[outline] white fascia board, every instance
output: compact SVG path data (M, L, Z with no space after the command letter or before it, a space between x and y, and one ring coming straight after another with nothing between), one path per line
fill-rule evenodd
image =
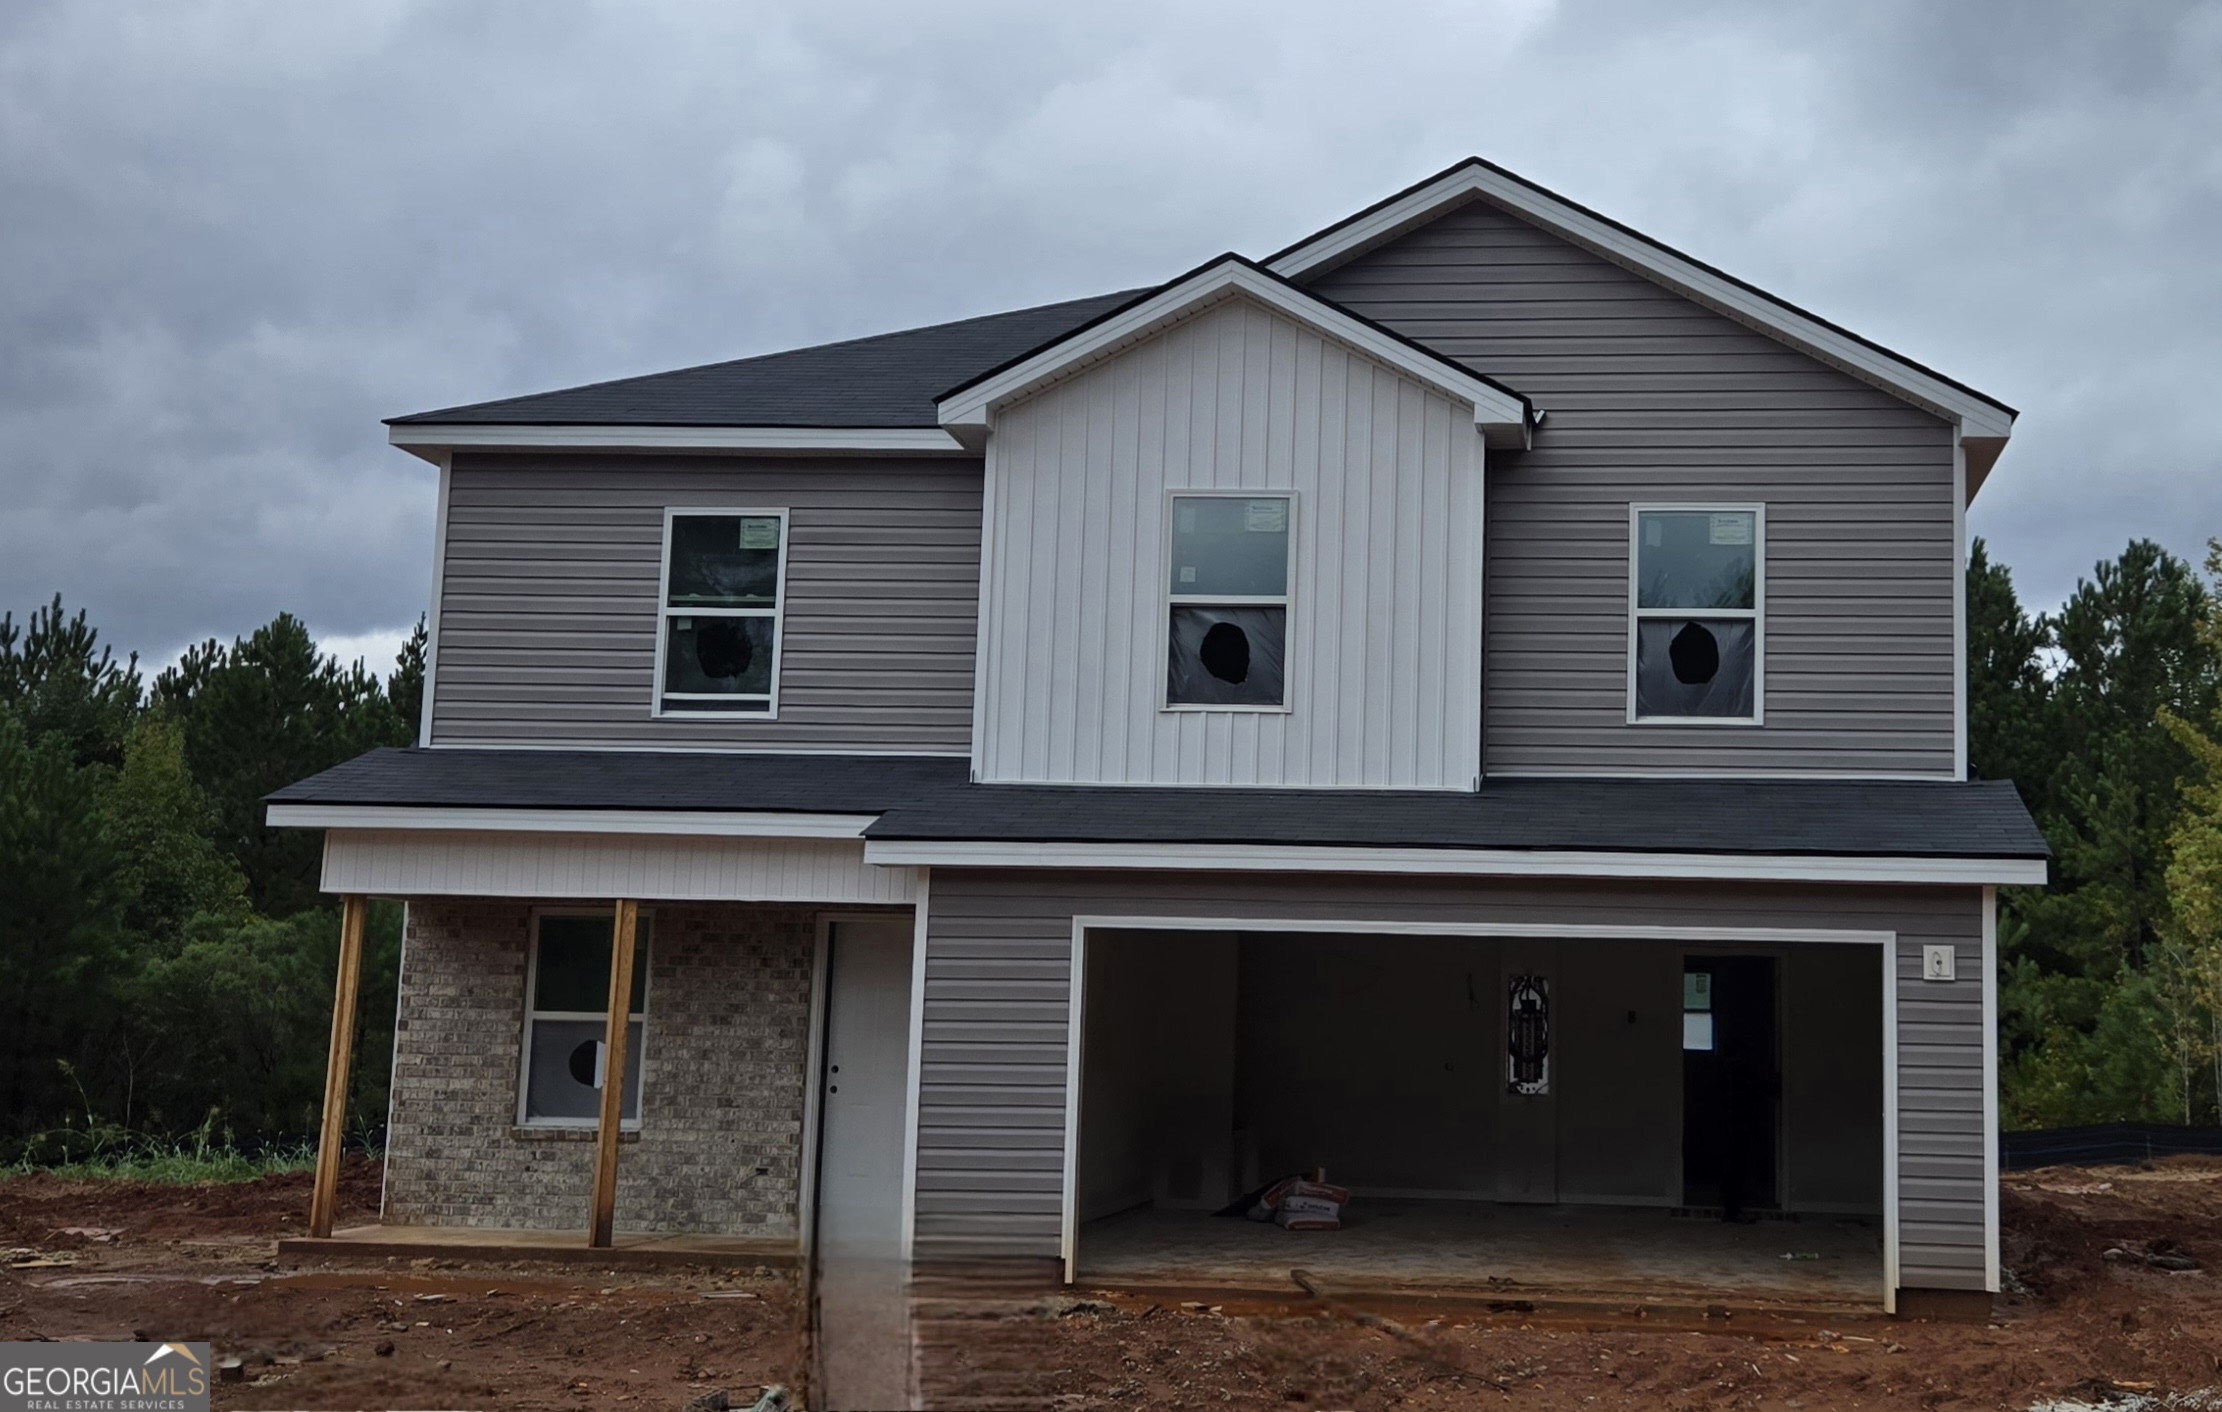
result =
M878 817L872 814L634 810L579 810L467 807L274 804L267 807L270 827L366 830L411 830L658 835L666 836L855 839Z
M1267 261L1267 268L1291 280L1340 262L1418 226L1456 204L1479 197L1652 278L1689 297L1954 421L1966 436L2003 439L2011 434L2015 415L1903 359L1875 347L1497 170L1469 163L1361 218L1334 228Z
M962 454L965 448L948 432L932 428L872 428L633 426L614 425L558 426L418 423L389 427L389 443L419 455L465 449L710 451L823 454Z
M994 411L1083 366L1107 358L1224 299L1238 294L1255 300L1360 353L1473 406L1476 425L1492 445L1526 446L1529 429L1526 403L1483 379L1425 355L1369 324L1262 273L1241 261L1230 259L1215 264L997 374L938 402L937 410L942 427L978 434L988 429Z
M1965 858L1732 855L1545 850L1181 844L1039 844L952 840L866 840L866 861L883 866L1066 869L1378 873L1424 875L1983 885L2041 885L2047 878L2043 860Z

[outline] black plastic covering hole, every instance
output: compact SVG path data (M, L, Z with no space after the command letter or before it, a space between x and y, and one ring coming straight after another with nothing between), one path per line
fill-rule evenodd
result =
M1232 684L1240 684L1247 680L1251 663L1251 649L1247 634L1234 623L1221 622L1209 627L1198 648L1198 659L1205 669L1218 680Z
M714 679L736 678L746 672L752 660L753 647L742 627L742 620L731 618L697 619L695 643L698 662L705 676Z
M1692 622L1685 625L1672 639L1669 645L1670 662L1677 682L1687 685L1701 685L1712 681L1720 669L1720 650L1715 634L1702 624Z
M593 1087L598 1046L596 1041L589 1040L582 1042L573 1049L568 1057L567 1068L574 1080L583 1086Z

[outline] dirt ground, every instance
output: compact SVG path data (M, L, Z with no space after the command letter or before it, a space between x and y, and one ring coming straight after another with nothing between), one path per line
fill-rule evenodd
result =
M1533 1309L1511 1302L1352 1301L1336 1295L1214 1304L1160 1291L1089 1290L934 1305L918 1336L932 1406L1453 1409L1510 1402L1544 1408L2222 1407L2222 1234L2222 1161L2176 1159L2138 1168L2050 1169L2006 1178L2003 1251L2011 1287L1988 1324L1673 1309ZM37 1176L0 1183L0 1340L85 1337L204 1338L244 1363L241 1380L217 1384L216 1407L681 1407L717 1390L745 1409L766 1384L799 1385L802 1346L790 1275L758 1268L629 1270L547 1263L422 1260L275 1261L270 1241L300 1224L307 1200L305 1177L199 1190L65 1183ZM370 1219L377 1172L366 1161L346 1174L341 1224Z

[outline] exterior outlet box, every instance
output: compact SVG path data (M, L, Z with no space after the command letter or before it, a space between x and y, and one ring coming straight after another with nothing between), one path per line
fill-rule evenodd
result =
M1950 982L1956 980L1956 960L1954 947L1948 945L1925 945L1923 956L1923 980L1933 982Z

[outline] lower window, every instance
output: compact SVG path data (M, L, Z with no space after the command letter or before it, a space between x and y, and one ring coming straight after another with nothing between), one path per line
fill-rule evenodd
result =
M614 919L611 913L536 913L528 973L528 997L520 1079L520 1120L528 1125L593 1127L598 1121L606 1060L605 1037ZM638 1128L651 916L639 914L630 987L626 1069L621 1126Z

